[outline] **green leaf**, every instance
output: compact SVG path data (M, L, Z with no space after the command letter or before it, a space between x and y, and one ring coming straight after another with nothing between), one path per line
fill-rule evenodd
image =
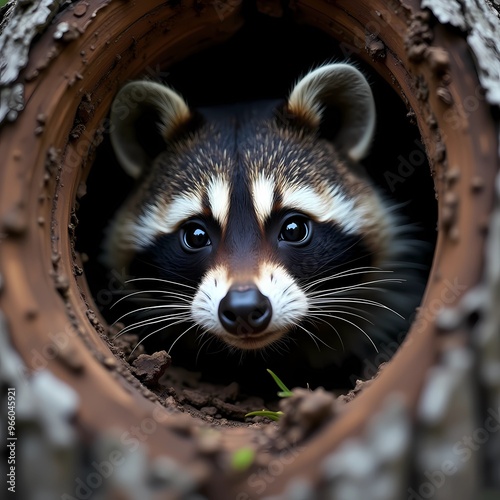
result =
M259 410L261 411L254 411L246 414L245 417L260 416L266 417L274 421L278 421L283 414L283 412L279 411Z
M244 471L248 469L253 463L255 458L255 449L248 447L243 447L233 452L231 459L231 466L233 470L240 471Z
M293 396L293 392L288 389L287 387L281 380L272 370L268 369L267 370L267 371L273 378L275 382L281 390L278 394L279 397L289 397Z

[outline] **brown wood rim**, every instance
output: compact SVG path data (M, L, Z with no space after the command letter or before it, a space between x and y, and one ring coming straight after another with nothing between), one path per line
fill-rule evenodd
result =
M72 251L70 235L74 202L91 166L94 149L116 90L145 67L161 59L166 65L229 37L245 22L242 2L228 2L224 13L205 2L190 4L152 0L137 2L114 2L87 0L61 12L33 46L28 65L17 80L23 82L26 106L15 121L0 128L0 221L1 225L0 272L3 279L0 302L15 347L31 370L46 367L76 390L82 400L76 422L84 435L91 436L117 425L127 430L155 412L161 425L148 445L151 455L166 454L187 467L201 458L194 442L168 427L169 416L145 396L140 386L110 361L112 353L100 336L98 317ZM363 0L353 1L293 0L286 11L300 22L322 29L364 59L396 89L414 111L432 167L439 204L439 234L432 271L420 311L403 346L374 383L348 406L345 412L304 445L300 454L268 488L266 494L281 492L293 477L304 476L319 479L318 464L348 437L361 433L386 396L400 392L410 413L414 412L426 374L443 350L435 316L442 305L455 306L464 292L480 281L487 225L494 201L494 180L498 170L497 136L488 104L482 97L468 45L457 32L437 23L432 28L428 15L421 12L417 1ZM234 498L241 493L253 494L247 479L253 470L232 479L230 489L219 468L215 467L204 488L214 499ZM227 428L225 439L240 444L250 440L253 432ZM60 332L69 339L62 351L51 357L46 348ZM85 131L76 139L69 139L77 113L84 118ZM382 42L386 56L378 59L368 48L373 39ZM63 41L53 38L63 22L71 28ZM80 106L86 95L91 95L93 110L86 114ZM472 95L477 103L472 112L467 104ZM448 293L453 284L459 287L459 294ZM420 37L425 30L432 34L432 40Z

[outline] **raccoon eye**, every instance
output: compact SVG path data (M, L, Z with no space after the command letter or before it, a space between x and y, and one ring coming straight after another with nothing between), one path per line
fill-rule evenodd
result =
M198 250L207 246L211 245L211 241L207 231L201 224L197 223L189 223L183 228L181 236L181 240L184 246L188 250Z
M281 228L278 240L290 243L297 244L301 243L302 244L307 242L311 233L310 226L310 222L305 216L294 215L286 219Z

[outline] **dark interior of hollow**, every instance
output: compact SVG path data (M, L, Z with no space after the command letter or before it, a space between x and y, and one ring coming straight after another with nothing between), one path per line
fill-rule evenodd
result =
M250 13L246 25L228 42L190 57L172 67L164 69L159 65L146 68L143 75L163 79L180 92L193 107L272 98L283 98L300 75L326 61L355 61L369 78L377 105L377 131L370 154L363 162L375 182L386 196L402 205L401 210L410 220L421 228L419 238L429 242L432 249L435 242L437 213L433 184L418 129L407 115L407 110L400 96L369 66L351 54L344 53L336 40L315 29L298 25L286 19L275 19ZM277 372L287 384L315 387L320 385L329 389L349 388L358 377L368 376L366 361L348 358L343 365L327 372L310 369L303 365L299 359L290 359L282 355L279 360L252 354L242 357L227 352L182 355L183 351L175 348L172 354L174 363L201 372L213 382L229 383L236 379L251 393L265 395L269 389L275 395L275 388L264 368L270 368ZM84 271L97 306L110 322L114 319L110 306L109 288L116 286L116 280L110 281L97 259L104 229L110 218L132 187L132 181L124 174L114 158L109 139L105 137L97 152L96 159L87 183L87 195L81 200L78 215L77 249L89 256ZM148 353L160 349L168 350L169 344L164 345L148 341L145 346ZM387 360L388 352L383 352L375 362ZM428 264L432 258L432 250L425 256Z

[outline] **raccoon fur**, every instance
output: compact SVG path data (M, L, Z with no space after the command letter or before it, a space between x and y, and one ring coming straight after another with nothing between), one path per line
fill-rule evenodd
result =
M370 87L364 75L351 64L328 64L315 69L298 81L284 102L267 101L193 111L175 90L151 81L128 82L115 97L111 113L111 141L117 157L124 170L136 180L136 187L110 224L102 255L108 268L124 269L135 277L129 298L147 298L145 305L128 311L122 320L130 320L124 331L143 331L143 336L166 334L162 339L167 350L181 337L195 339L198 345L215 338L232 353L278 349L285 358L288 347L295 344L313 366L323 366L350 353L360 357L375 355L381 344L395 338L404 328L422 293L423 282L411 264L416 248L396 208L383 198L360 164L372 142L376 119L375 104Z

